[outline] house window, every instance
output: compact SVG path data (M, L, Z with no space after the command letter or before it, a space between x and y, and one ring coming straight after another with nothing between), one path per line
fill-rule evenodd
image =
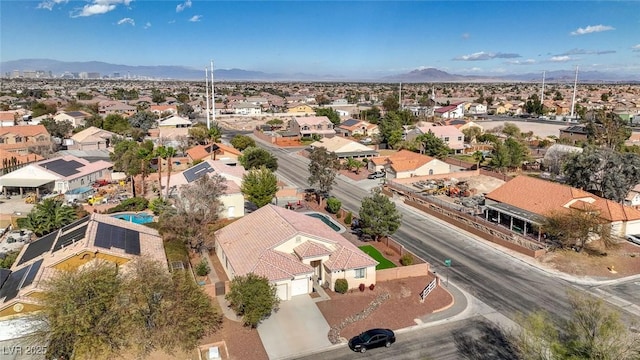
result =
M457 140L460 141L462 141L462 136L458 136Z
M449 140L449 137L445 137L444 140L445 142L449 142L450 138Z
M21 143L23 140L23 138L19 136L15 137L15 142L17 143Z
M360 279L365 278L366 270L365 268L358 268L360 269L355 269L355 277L356 279Z

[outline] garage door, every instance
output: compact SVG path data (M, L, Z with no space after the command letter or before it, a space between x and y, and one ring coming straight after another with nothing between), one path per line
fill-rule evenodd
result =
M277 296L282 300L288 300L288 295L287 297L288 291L288 284L284 283L286 284L277 284L276 289L277 287Z
M309 292L308 286L309 282L308 278L303 278L305 279L300 279L292 280L291 284L292 288L291 294L292 296L308 294Z

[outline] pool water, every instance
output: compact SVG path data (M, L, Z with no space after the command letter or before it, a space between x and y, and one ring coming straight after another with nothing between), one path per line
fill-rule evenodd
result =
M323 214L319 213L305 213L305 215L315 218L319 219L334 230L334 231L339 232L343 232L344 230L331 219L327 216Z
M130 222L132 222L138 224L144 224L148 223L153 222L153 215L152 215L145 213L134 214L128 213L122 213L124 214L120 214L110 215L113 217Z

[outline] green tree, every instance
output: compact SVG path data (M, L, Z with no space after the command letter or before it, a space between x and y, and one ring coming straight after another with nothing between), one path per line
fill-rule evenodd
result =
M591 119L585 121L585 126L587 133L588 141L592 144L596 146L619 151L623 148L625 141L628 140L631 135L632 131L627 121L623 120L619 115L610 112L608 113L603 110L599 110L592 114L593 115Z
M520 128L516 125L512 123L508 122L506 122L502 128L501 132L509 137L521 138L521 132Z
M421 149L426 155L434 157L441 159L445 158L450 152L451 154L451 149L447 146L443 140L437 137L431 132L427 132L418 136L417 140L421 145Z
M493 148L491 158L488 164L493 168L499 171L503 171L510 166L511 162L509 150L500 139L493 144Z
M220 198L225 192L227 187L225 178L217 174L212 176L204 176L191 183L180 188L180 195L174 201L175 210L164 212L160 218L160 229L166 240L175 240L182 241L193 250L199 251L213 246L213 239L208 227L217 221L220 213L223 209Z
M213 124L208 130L208 137L211 142L216 143L220 142L222 137L223 132L221 127L217 124Z
M254 328L263 320L269 316L273 311L277 309L280 301L274 285L270 284L267 278L251 273L234 277L231 283L231 288L229 293L224 297L229 301L231 309L232 307L238 316L242 316L244 325Z
M10 269L13 264L15 261L19 253L19 251L9 251L4 254L4 258L0 259L0 269Z
M273 130L276 128L280 128L285 123L280 119L279 119L275 118L277 119L272 119L266 122L267 125L270 125L272 130Z
M249 170L255 168L260 168L261 166L265 166L272 171L276 171L278 167L277 158L268 151L264 149L256 147L250 147L245 149L242 155L238 159L241 164L245 169Z
M472 155L473 158L476 162L476 169L478 169L480 168L480 164L484 159L484 153L481 151L475 151Z
M230 142L232 146L240 151L242 151L249 147L256 147L256 144L254 139L248 136L244 135L235 135L230 141Z
M369 122L373 124L379 124L381 117L381 113L379 108L375 106L374 106L370 109L361 111L361 116L362 120Z
M540 100L539 96L536 94L532 94L528 99L525 104L524 108L526 113L531 114L537 114L539 115L543 114L543 105Z
M103 125L104 130L110 131L118 134L123 135L127 134L130 130L131 126L128 120L118 114L108 114L104 120Z
M504 146L507 150L508 156L508 166L512 168L520 168L524 161L528 160L529 151L527 147L520 141L514 138L510 137L504 141Z
M397 112L388 112L383 119L380 120L378 124L379 128L380 135L383 143L387 143L390 147L394 147L402 141L403 135L404 130L402 124L402 120Z
M331 197L327 199L326 204L326 208L329 213L334 214L338 213L340 209L342 204L340 200L334 197Z
M331 190L335 180L340 163L335 152L329 152L323 147L316 147L310 152L309 157L310 162L308 166L310 175L308 179L309 186L314 187L317 183L320 193L327 193Z
M146 133L152 128L156 126L157 119L154 113L147 111L141 111L128 118L129 123L132 127L141 129L142 131Z
M588 239L595 237L601 239L607 248L613 244L611 238L610 229L600 217L595 207L591 208L588 208L579 210L575 209L559 212L552 212L546 215L540 225L540 229L547 235L549 240L557 247L565 249L575 249L579 252L583 249Z
M164 93L157 89L152 89L152 102L159 104L166 101L166 98Z
M358 175L360 168L364 167L364 163L361 161L351 157L347 159L345 165L346 165L348 170L351 171L353 168L355 172Z
M46 119L41 120L40 124L44 126L51 135L52 136L60 138L64 138L71 134L74 127L72 123L68 120L57 121L52 118Z
M47 114L55 114L57 111L57 106L54 104L47 104L40 102L36 102L31 106L32 116L33 118L38 117Z
M315 115L318 116L325 116L336 126L340 124L341 120L339 115L337 111L332 108L328 107L324 108L325 107L315 108Z
M255 204L258 207L262 207L270 203L278 190L277 178L274 173L263 165L259 168L254 168L248 171L243 177L241 188L242 193L246 195L248 200Z
M365 197L362 201L359 213L359 224L363 233L370 236L376 240L393 234L397 231L401 224L402 216L397 209L395 204L387 197L379 191L374 191L371 196Z
M556 321L545 312L535 312L518 320L521 329L511 337L520 358L524 360L551 360L574 359L597 360L634 360L640 358L640 338L637 333L632 332L622 320L619 312L608 305L602 300L583 293L569 292L569 304L571 308L571 315L567 321Z
M462 131L464 135L465 142L470 143L474 143L477 139L482 133L482 129L478 127L474 126L473 126L462 130Z
M389 112L395 112L399 110L400 109L399 100L397 96L398 95L388 95L383 101L382 106L384 110L388 113Z
M189 129L188 132L189 136L197 143L202 145L206 143L208 138L208 132L206 128L206 126L200 126L196 125Z
M172 168L172 158L176 156L176 150L172 147L159 146L156 150L156 156L159 156L158 163L158 168L159 178L161 181L162 175L161 168L162 160L167 160L167 165L166 196L168 199L170 190L170 180ZM162 183L160 180L160 184ZM160 191L161 194L161 188Z
M155 350L173 351L177 349L192 350L201 338L219 329L223 318L212 305L208 297L185 272L177 272L172 276L161 263L150 260L136 259L127 264L129 271L118 275L118 268L114 263L102 262L94 263L74 270L57 272L54 277L46 281L41 299L42 311L36 316L41 320L34 335L36 339L48 338L47 358L79 359L83 358L106 359L118 357L124 351L134 351L139 357L145 357Z
M52 198L48 198L35 205L26 218L24 225L27 229L32 230L36 235L40 236L45 235L77 220L76 210L70 206L64 205L63 201Z

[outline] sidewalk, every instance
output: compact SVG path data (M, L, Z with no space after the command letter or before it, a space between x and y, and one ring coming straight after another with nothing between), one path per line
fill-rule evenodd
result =
M225 295L217 295L216 298L225 317L230 320L238 322L242 320L241 318L237 316L233 310L229 306L229 302L225 299ZM216 272L211 259L208 252L203 249L200 254L202 258L206 259L208 265L210 270L208 276L210 280L212 285L217 288L217 284L221 281L220 280Z

